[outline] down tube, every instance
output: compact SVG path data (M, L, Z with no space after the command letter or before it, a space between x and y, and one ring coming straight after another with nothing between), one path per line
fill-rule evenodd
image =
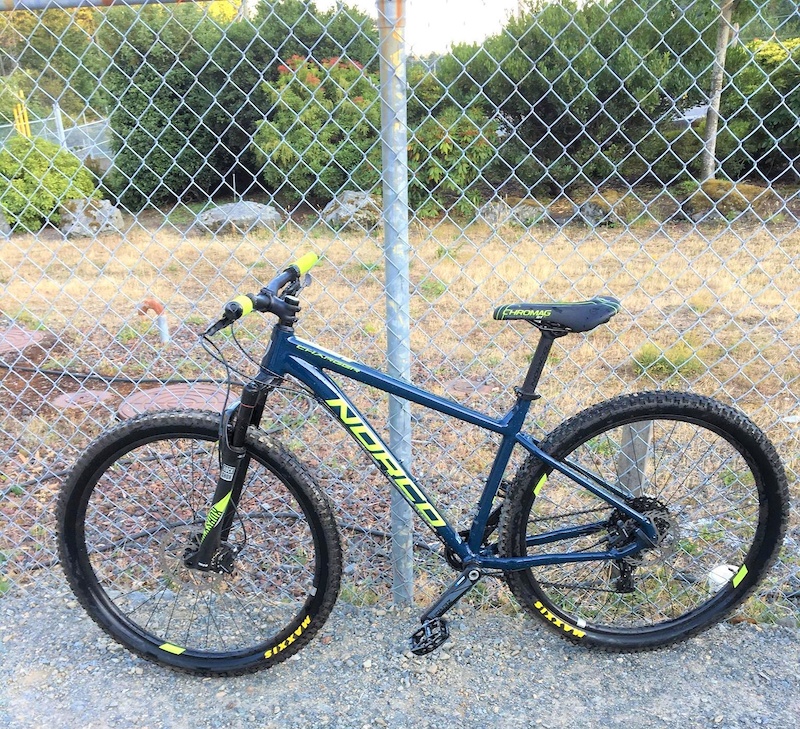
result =
M415 481L405 470L381 439L368 424L343 392L325 374L309 365L294 358L290 358L288 371L313 389L336 419L342 423L352 436L371 457L380 470L414 509L421 518L434 532L440 540L460 554L463 549L462 541L448 521L434 505Z

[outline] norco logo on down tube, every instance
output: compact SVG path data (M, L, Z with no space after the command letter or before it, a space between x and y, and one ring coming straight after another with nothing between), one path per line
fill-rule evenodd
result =
M351 414L343 400L338 399L326 400L327 404L361 444L378 463L383 471L393 482L404 496L414 507L426 522L433 527L445 526L446 522L433 505L429 503L392 455L388 453L376 434L355 415Z

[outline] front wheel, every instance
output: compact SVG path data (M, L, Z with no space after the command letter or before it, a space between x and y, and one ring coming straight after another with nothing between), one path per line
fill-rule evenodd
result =
M543 450L599 483L610 484L631 507L651 518L658 533L655 545L625 559L553 564L507 574L507 582L521 605L566 639L611 650L646 650L681 641L720 621L747 597L775 560L783 535L788 507L788 487L780 458L764 434L740 412L706 397L668 392L655 392L619 397L583 411L554 430L541 445ZM633 522L623 513L532 456L523 464L508 491L500 522L500 553L509 557L558 552L606 551L610 545L622 547L633 542ZM586 525L585 533L550 544L534 546L536 534L575 525Z
M325 622L337 597L341 573L341 548L329 502L298 462L264 434L251 428L246 441L249 469L230 533L219 554L215 570L205 572L188 568L183 561L201 535L219 471L219 415L196 412L151 413L123 422L92 443L67 478L58 505L58 532L61 561L72 589L92 618L113 638L143 657L181 670L207 675L248 673L284 660L305 645Z

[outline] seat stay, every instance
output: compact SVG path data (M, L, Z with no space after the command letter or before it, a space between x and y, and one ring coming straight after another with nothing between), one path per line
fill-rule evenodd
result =
M516 441L537 458L544 462L550 469L534 487L535 494L544 484L549 472L556 470L584 489L606 502L636 522L648 538L653 539L657 537L655 527L647 517L629 506L626 500L626 494L616 487L595 477L588 478L580 471L575 469L567 462L558 460L544 451L526 433L521 433L516 436Z

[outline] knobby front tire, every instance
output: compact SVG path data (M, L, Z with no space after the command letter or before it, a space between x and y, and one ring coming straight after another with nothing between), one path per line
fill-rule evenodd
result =
M219 416L211 413L177 411L147 414L121 423L92 443L67 477L58 505L58 536L61 561L73 591L90 616L114 639L145 658L173 668L204 675L236 675L268 667L298 652L324 624L338 595L342 566L341 548L330 503L306 471L288 452L262 433L251 428L245 441L250 464L228 542L237 551L232 574L193 571L185 566L182 558L194 535L201 533L219 472L218 448Z
M788 515L788 490L784 469L774 448L764 434L740 412L706 397L668 392L654 392L619 397L584 410L557 428L540 444L544 451L626 491L630 505L654 518L659 534L658 544L623 562L596 561L545 566L507 574L507 583L520 604L565 639L610 650L647 650L682 641L720 621L745 600L776 559ZM500 524L500 553L505 556L574 551L606 551L610 539L625 542L626 518L606 503L530 456L509 487ZM595 533L542 546L530 546L529 536L574 524L603 524Z

